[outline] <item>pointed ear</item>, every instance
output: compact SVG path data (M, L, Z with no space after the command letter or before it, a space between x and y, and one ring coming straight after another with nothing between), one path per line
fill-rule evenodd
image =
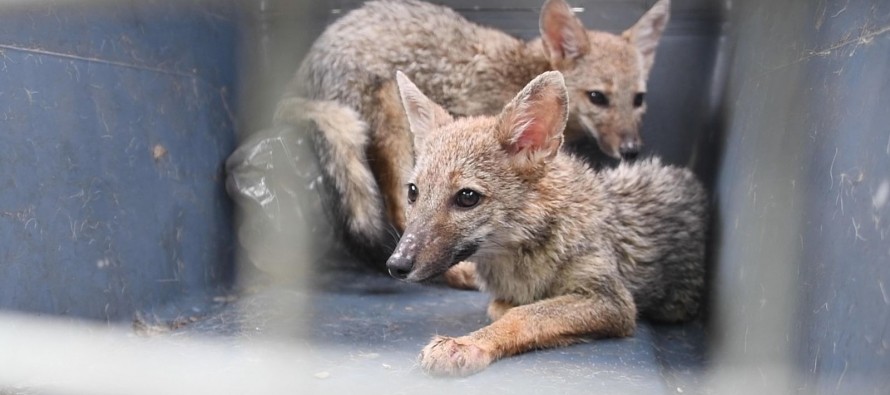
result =
M635 25L621 35L637 48L642 57L644 74L648 74L654 62L655 53L658 43L669 20L670 12L670 0L658 0L641 18Z
M556 156L563 141L563 133L568 117L568 96L563 75L559 72L551 71L542 74L529 83L511 102L507 104L499 117L497 129L498 139L502 146L514 159L517 166L530 170L536 168Z
M551 65L555 68L565 62L573 60L588 53L590 48L587 32L580 20L576 17L567 3L563 0L548 0L542 8L539 26L545 51L550 61Z
M396 78L403 107L407 116L410 130L414 135L415 148L419 147L419 142L431 131L454 120L452 116L444 109L432 101L420 91L414 83L404 74L400 71L396 71Z

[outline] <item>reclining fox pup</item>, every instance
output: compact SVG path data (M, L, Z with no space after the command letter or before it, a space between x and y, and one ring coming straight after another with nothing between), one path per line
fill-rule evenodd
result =
M467 375L480 371L497 359L537 348L566 345L587 337L620 337L632 335L638 315L668 323L688 319L698 311L704 280L704 234L706 226L706 193L689 170L663 165L655 158L595 173L583 162L560 150L568 114L568 95L562 74L554 71L542 73L513 98L498 115L456 119L424 95L404 74L397 73L398 88L414 141L416 161L407 186L406 229L386 266L394 277L418 282L442 273L465 259L475 262L479 284L493 296L487 312L493 323L465 336L454 338L438 336L419 354L423 370L436 375Z

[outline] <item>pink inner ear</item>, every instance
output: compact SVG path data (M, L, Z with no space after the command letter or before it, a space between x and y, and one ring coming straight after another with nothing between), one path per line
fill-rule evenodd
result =
M571 45L567 39L567 35L570 34L564 25L568 23L567 18L560 16L558 17L554 16L549 18L554 22L549 23L546 29L546 34L550 41L551 51L555 51L557 56L560 58L564 58L568 57L568 52L572 49L566 47Z
M528 120L512 145L514 153L525 150L529 150L533 151L541 149L545 147L553 131L555 120L555 115L542 110L542 112Z
M517 152L528 149L533 150L540 148L545 142L547 134L540 120L531 120L519 136L514 144L514 148Z
M542 14L542 32L545 43L545 47L550 53L551 61L562 60L570 60L586 53L588 48L587 33L582 24L575 16L567 4L554 2Z

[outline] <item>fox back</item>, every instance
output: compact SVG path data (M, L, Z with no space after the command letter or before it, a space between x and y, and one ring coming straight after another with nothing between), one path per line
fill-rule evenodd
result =
M337 100L357 110L367 118L373 118L377 109L364 107L383 81L391 80L395 70L401 70L429 96L454 114L466 116L494 114L531 79L549 69L564 73L571 100L569 138L576 138L586 134L595 138L604 154L617 158L637 155L642 143L638 130L645 110L646 82L654 60L656 48L669 17L670 0L660 0L633 26L619 35L586 29L564 0L549 0L542 6L540 21L541 38L524 42L501 31L470 22L449 8L414 0L374 0L338 19L317 39L301 66L288 94L321 100Z
M521 80L532 77L536 71L547 67L547 63L535 62L529 66L532 70L521 69L527 62L519 60L523 42L500 31L471 23L450 8L415 0L374 0L338 19L316 40L300 67L292 88L292 94L318 100L336 100L356 109L371 119L379 109L368 106L368 98L372 97L383 81L392 80L396 69L408 74L438 101L444 103L456 114L479 114L497 112L512 94L495 84L503 81L504 73L510 74L505 80ZM496 61L512 63L520 69L505 70L499 67L506 64L491 63L489 57L508 57ZM516 89L522 88L525 79Z

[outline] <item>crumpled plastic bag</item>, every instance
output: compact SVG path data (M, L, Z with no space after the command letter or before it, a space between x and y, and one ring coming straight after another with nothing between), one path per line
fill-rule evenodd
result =
M254 265L265 271L278 273L292 270L303 260L315 261L335 244L335 232L326 217L318 189L322 187L323 179L309 137L296 133L296 128L282 125L263 130L254 134L240 145L226 161L227 178L226 183L227 190L240 209L237 233L241 245Z

